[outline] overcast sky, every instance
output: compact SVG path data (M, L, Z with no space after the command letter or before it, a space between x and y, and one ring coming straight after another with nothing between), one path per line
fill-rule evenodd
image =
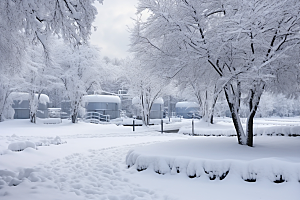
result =
M96 16L96 20L93 25L97 27L97 31L92 32L91 40L91 44L99 46L101 50L103 56L107 56L111 58L124 58L130 54L127 51L129 47L129 37L128 26L133 28L133 20L130 18L135 18L135 14L136 10L137 0L104 0L103 5L96 2L96 6L98 11L98 15Z

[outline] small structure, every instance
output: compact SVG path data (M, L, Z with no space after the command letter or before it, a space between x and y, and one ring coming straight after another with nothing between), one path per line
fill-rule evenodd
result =
M14 119L29 119L30 117L29 95L29 93L25 93L15 92L11 94L12 96L13 101L12 108L13 108L15 112L14 115ZM36 117L41 118L48 118L48 107L47 103L49 103L49 98L47 95L43 94L41 94L39 99L38 110L37 109ZM35 98L38 98L38 94L35 94Z
M176 115L178 116L182 116L183 118L190 119L194 117L197 118L201 118L201 116L199 116L199 112L200 106L195 102L177 102L175 106L176 110Z
M60 115L61 119L70 119L71 117L70 118L71 114L71 101L69 100L63 100L61 103L61 111Z
M161 98L157 98L153 103L150 112L150 119L161 119L163 118L164 106L164 100ZM141 115L140 100L138 97L134 97L132 100L132 104L135 108L134 114L136 115L137 119L141 119L143 117L139 116Z
M115 119L120 117L121 100L120 99L118 96L108 95L87 95L83 97L83 101L86 112L96 112L100 114L105 116L109 115L110 120L111 119Z
M155 100L152 105L150 112L150 119L161 119L163 118L164 106L164 100L161 98L159 98Z

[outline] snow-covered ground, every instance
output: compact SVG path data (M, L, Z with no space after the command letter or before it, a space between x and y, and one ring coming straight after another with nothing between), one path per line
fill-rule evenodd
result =
M146 199L227 199L299 199L300 193L300 153L300 137L281 137L259 136L255 138L255 147L251 148L238 145L235 137L191 137L186 135L173 133L160 134L160 125L148 127L137 126L134 133L131 127L119 126L111 124L90 124L84 123L72 124L66 119L60 124L32 124L25 120L12 120L0 123L0 199L6 200L25 199L105 199L113 200ZM300 124L300 118L280 119L256 119L256 126L267 128L277 126L291 126L295 127ZM206 128L207 124L196 123L197 128L216 132L232 125L228 119L217 119L217 124ZM191 120L184 120L180 122L164 125L164 129L174 130L184 127L190 130ZM177 163L181 164L180 172L164 165L166 160L177 159ZM136 170L138 167L137 160L142 164L148 163L148 169L140 172ZM220 181L221 174L216 174L215 180L210 180L210 174L213 178L215 172L226 172L230 169L226 177ZM284 183L275 183L272 175L283 175ZM246 178L257 178L256 182L245 182ZM156 165L158 170L152 164L153 158L158 159ZM133 166L128 168L129 160ZM154 172L164 169L160 174ZM188 163L193 163L193 166L188 167ZM201 170L197 170L199 166L203 166ZM251 177L248 172L252 172ZM207 175L204 169L208 171Z

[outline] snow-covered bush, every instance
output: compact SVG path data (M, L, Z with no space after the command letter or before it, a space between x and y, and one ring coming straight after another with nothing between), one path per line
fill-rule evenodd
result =
M14 142L10 144L9 143L8 149L12 151L23 151L25 149L30 147L31 148L36 149L36 146L34 142L28 141L25 141L21 142Z

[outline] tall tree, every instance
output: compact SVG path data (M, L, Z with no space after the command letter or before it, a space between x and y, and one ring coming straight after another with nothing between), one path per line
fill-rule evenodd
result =
M169 68L169 72L177 74L192 58L199 61L199 67L209 65L219 75L218 86L224 89L225 94L231 113L239 144L253 146L253 119L257 110L261 96L267 85L274 76L275 71L280 67L276 61L282 59L285 53L299 45L300 2L296 0L287 1L253 0L208 1L204 0L199 1L187 0L139 0L138 12L149 11L151 16L144 22L138 20L132 35L135 39L132 43L133 49L162 62L173 63L165 66ZM242 92L248 94L248 105L249 113L245 132L242 126L239 115ZM163 67L162 71L167 70Z

